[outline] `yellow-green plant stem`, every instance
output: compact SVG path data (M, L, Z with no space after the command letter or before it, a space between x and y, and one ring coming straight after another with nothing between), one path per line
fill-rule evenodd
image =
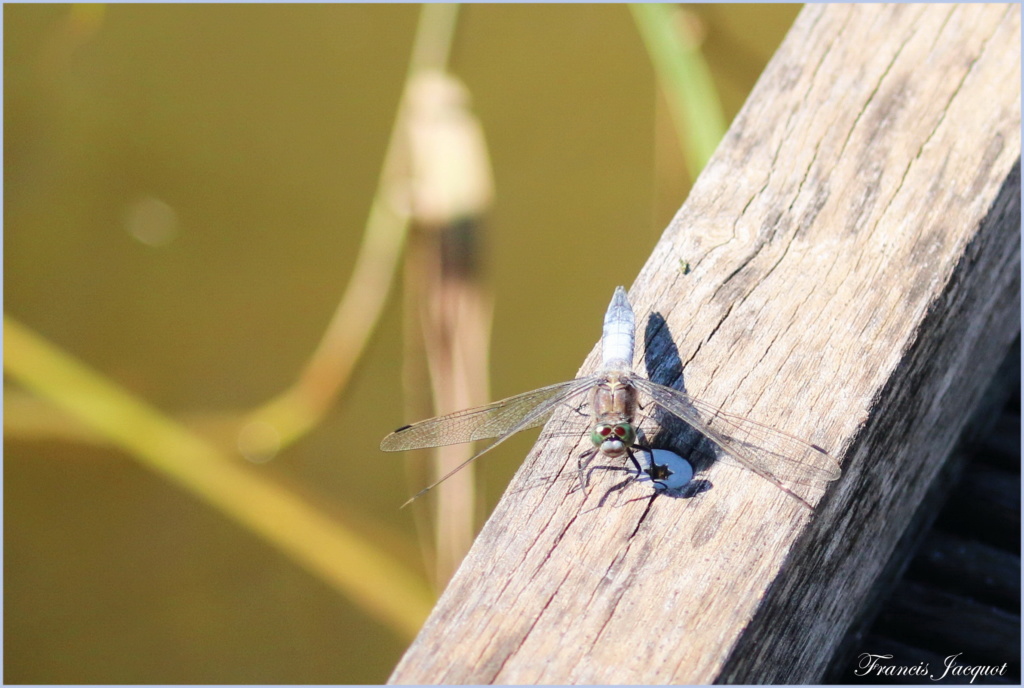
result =
M443 70L447 62L458 9L458 4L427 4L422 7L402 98L399 104L359 252L346 290L320 342L293 386L256 409L243 421L243 427L271 427L266 446L249 446L247 454L269 456L303 436L320 421L334 399L346 385L377 323L390 291L409 226L409 213L395 205L396 182L402 182L400 170L405 156L404 142L410 87L417 75L426 70Z
M654 67L657 79L665 95L689 173L694 180L710 158L726 130L726 124L721 103L707 64L700 49L683 22L678 21L680 8L674 5L637 3L629 6Z
M432 595L426 582L339 522L324 516L301 498L238 461L234 461L156 409L139 400L9 316L4 316L4 366L6 373L22 385L121 448L145 466L166 477L262 537L349 598L361 608L405 638L413 638L432 607Z

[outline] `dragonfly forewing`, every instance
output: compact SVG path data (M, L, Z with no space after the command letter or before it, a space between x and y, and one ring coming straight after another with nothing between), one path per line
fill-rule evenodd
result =
M809 508L814 508L806 499L787 487L786 483L806 484L835 480L842 474L838 463L823 450L795 437L743 417L725 412L684 393L642 378L629 370L634 348L635 317L624 289L618 286L606 314L602 342L604 369L595 375L571 380L510 397L485 406L455 412L400 428L383 439L381 449L385 451L399 451L449 445L494 438L494 442L467 459L416 495L414 499L517 432L542 425L549 420L557 407L593 390L590 400L591 436L594 447L580 457L600 453L612 458L629 457L637 470L643 472L631 451L643 448L636 444L638 429L634 421L638 392L650 398L656 406L688 424L744 467L774 484ZM648 475L657 483L653 463Z
M750 470L772 481L806 484L836 480L841 476L841 470L837 462L823 450L803 440L743 417L728 413L678 390L672 389L634 375L631 380L635 387L651 398L656 405L681 419L717 444L731 457Z
M590 389L595 383L593 378L579 378L534 390L498 401L488 405L460 411L423 421L398 429L384 438L379 447L385 451L400 451L449 445L490 438L503 438L517 432L544 424L559 405Z

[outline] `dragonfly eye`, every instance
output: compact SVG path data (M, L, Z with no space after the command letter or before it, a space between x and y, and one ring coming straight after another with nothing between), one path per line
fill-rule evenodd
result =
M601 446L606 440L613 436L613 430L611 426L605 425L598 425L592 430L591 437L592 442L597 446Z
M631 445L635 439L635 432L631 424L625 423L614 426L614 432L617 437L622 440L624 444Z

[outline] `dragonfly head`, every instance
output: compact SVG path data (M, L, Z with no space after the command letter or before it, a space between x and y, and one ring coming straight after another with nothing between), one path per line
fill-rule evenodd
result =
M633 445L636 439L636 433L631 423L622 422L613 424L597 424L591 434L592 441L604 455L614 458L621 456Z

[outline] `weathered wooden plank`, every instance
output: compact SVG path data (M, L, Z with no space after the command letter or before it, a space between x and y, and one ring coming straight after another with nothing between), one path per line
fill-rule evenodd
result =
M1020 616L962 595L914 581L901 581L894 592L892 607L883 610L877 626L888 634L900 637L907 642L928 646L944 648L952 652L962 652L961 663L992 666L1018 663L1020 652ZM941 664L934 667L937 675L941 670Z
M956 449L933 482L875 584L876 599L866 601L859 610L861 618L852 625L840 650L833 657L823 683L876 683L893 681L892 672L927 664L932 678L918 674L916 682L936 680L946 668L941 659L959 653L958 666L978 666L988 654L978 655L967 649L975 646L983 628L992 626L987 620L964 623L967 618L958 617L959 633L972 638L969 642L958 642L955 638L923 642L915 628L902 632L878 620L882 612L892 616L901 605L902 590L897 590L898 581L912 581L1015 613L1020 609L1020 568L1019 545L1016 552L995 548L978 540L1011 524L1019 536L1019 509L1012 524L988 523L969 528L957 506L964 496L964 483L1003 450L995 451L1010 424L1016 425L1015 471L1008 481L1020 489L1019 406L1021 349L1018 338L994 376L958 440ZM1020 665L1017 651L997 677L1001 683L1019 683ZM886 661L890 640L915 646L909 655L903 647ZM938 526L939 521L953 521L959 536ZM1019 645L1019 614L1017 627L1012 629L1012 642ZM875 654L878 664L872 665L870 656ZM1001 639L999 647L1005 647L1009 640ZM989 676L977 682L990 682L994 677ZM936 613L947 614L950 610L941 608ZM966 683L962 674L954 679ZM978 504L976 496L968 508ZM942 653L937 662L933 653ZM998 459L1010 463L1009 456ZM941 604L944 598L933 598Z
M1015 5L828 5L807 6L630 291L640 330L637 368L662 383L681 362L688 393L827 447L844 467L844 477L828 489L814 513L751 473L717 462L700 475L711 488L690 499L657 498L648 510L647 489L637 483L607 495L623 474L598 470L589 495L570 491L583 436L543 438L524 463L423 629L391 677L393 683L610 683L807 682L820 675L981 393L1019 329L1020 9ZM823 495L821 485L806 492L813 504ZM581 371L595 369L593 352Z

